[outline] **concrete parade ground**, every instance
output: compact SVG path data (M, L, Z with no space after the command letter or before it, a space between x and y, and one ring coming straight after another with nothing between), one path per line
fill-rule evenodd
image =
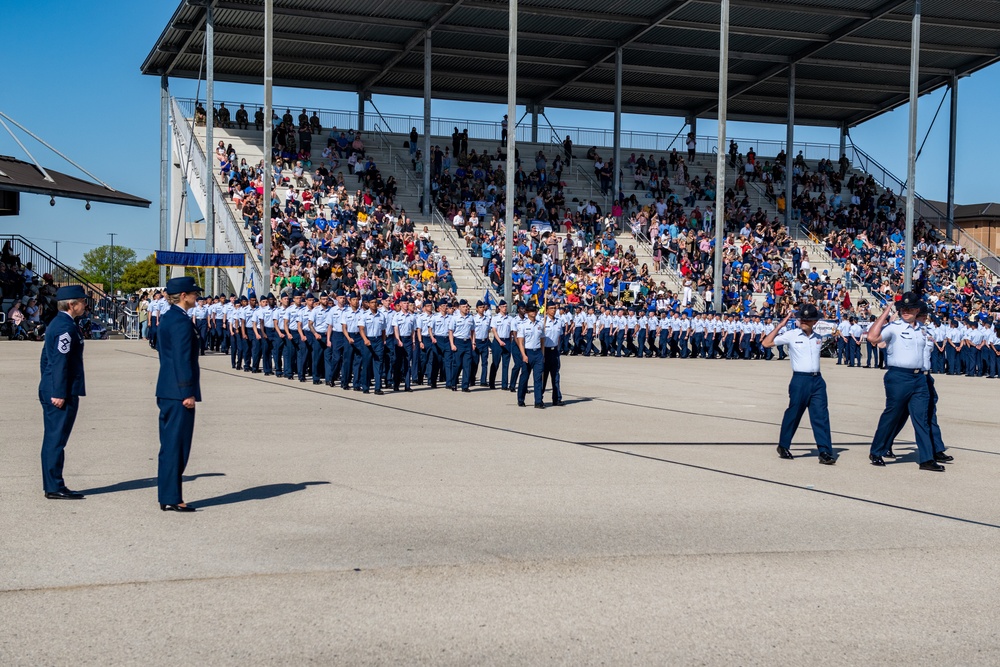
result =
M775 448L790 372L786 362L564 358L562 380L567 406L540 410L516 408L514 394L477 388L470 394L424 389L379 397L232 371L227 355L202 357L202 393L184 491L197 514L160 512L156 499L157 411L153 393L159 362L144 342L113 340L86 343L87 392L66 454L67 485L88 495L82 502L43 499L39 462L42 422L37 396L40 346L33 343L0 342L0 405L0 665L549 665L1000 665L1000 515L997 380L938 376L939 421L954 461L944 474L918 471L909 425L895 448L900 458L881 469L868 464L868 447L884 402L881 371L839 367L824 359L838 464L818 466L806 417L793 445L794 461L779 460Z

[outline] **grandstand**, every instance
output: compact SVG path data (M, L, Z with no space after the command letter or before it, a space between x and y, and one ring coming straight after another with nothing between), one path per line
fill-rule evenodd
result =
M404 208L417 227L427 225L439 253L447 255L451 266L437 266L441 278L464 297L489 289L477 243L455 234L450 219L453 192L426 198L444 209L420 218L413 209L422 199L421 179L439 168L432 163L418 175L406 147L408 126L418 128L421 151L431 144L450 147L450 119L413 118L400 125L397 118L365 117L371 93L414 94L432 91L435 97L501 101L502 3L409 3L404 7L363 7L345 0L305 9L286 2L276 12L275 84L359 90L359 112L323 112L319 124L363 131L366 150L384 178L395 177L394 208ZM561 151L562 130L539 131L545 105L684 116L696 153L688 158L689 179L671 181L677 216L697 217L709 202L707 180L716 178L712 139L697 137L697 118L712 115L712 61L718 58L711 39L713 2L628 2L610 12L587 6L568 14L541 0L522 2L521 54L518 90L531 115L530 134L527 125L515 125L521 162L529 182L533 156L542 151L551 163ZM901 183L848 141L848 127L904 103L909 43L898 38L909 20L910 3L859 2L849 10L836 3L813 3L809 6L736 2L729 30L742 64L731 71L730 118L782 122L792 106L796 122L839 126L842 145L825 147L825 155L805 155L808 171L815 172L818 157L836 162L845 154L850 164L843 178L860 177L867 195L878 199L889 186L899 196ZM557 213L592 199L602 215L587 216L585 246L595 246L609 228L616 232L597 263L624 261L612 275L633 280L644 263L653 270L645 277L649 287L683 293L685 282L705 286L709 263L704 255L678 266L652 261L662 249L636 212L653 199L630 169L623 169L622 209L612 228L606 217L618 209L608 196L610 176L591 168L582 152L594 145L607 165L616 154L624 168L627 153L660 153L684 142L682 131L670 139L614 133L605 141L590 138L598 133L575 130L575 157L541 199L560 202ZM777 210L783 183L765 184L746 178L744 204L727 211L728 232L737 233L752 210L754 227L767 220L766 243L760 249L753 228L749 245L732 238L734 264L726 266L727 282L733 282L730 269L743 265L741 290L759 305L773 297L779 262L791 264L790 245L798 242L812 265L833 284L843 275L843 250L816 219L816 208L837 195L833 182L819 183L809 199L795 198L787 214ZM164 97L169 76L196 77L203 48L211 48L216 57L210 77L251 83L261 69L262 34L236 25L262 26L262 4L209 3L181 4L143 66L144 73L161 75ZM952 91L952 140L957 79L996 60L997 27L977 20L972 6L926 2L918 86L921 93L949 84ZM852 303L892 296L900 271L875 269L889 261L887 248L876 256L859 249L864 266L845 288ZM243 232L231 203L223 203L223 242L247 249L255 285L264 275L253 236ZM498 125L456 122L469 129L468 153L497 155ZM262 155L254 143L255 132L219 127L213 140L232 141L240 159ZM279 228L277 270L292 259L288 250L289 230ZM774 163L780 150L798 154L790 132L789 143L770 152L754 141L762 161ZM988 268L996 260L987 249L960 240ZM739 155L734 155L725 178L727 189L738 186ZM530 239L528 229L531 184L524 189L522 232ZM947 213L930 222L950 233L953 201ZM530 282L540 266L527 260L518 275ZM986 289L992 286L993 277L976 262L973 268ZM357 48L372 31L376 23L378 48ZM424 46L424 71L413 71L420 43ZM309 242L315 232L308 220L297 225ZM655 54L670 51L673 67L667 69ZM234 289L249 283L248 278L229 275ZM697 236L688 246L693 257L702 242ZM610 87L602 81L614 71L618 82ZM494 158L483 163L486 172L499 166ZM538 248L529 241L525 246L534 260ZM194 122L190 103L185 116L185 123ZM288 193L279 181L279 202ZM850 97L835 93L850 88Z

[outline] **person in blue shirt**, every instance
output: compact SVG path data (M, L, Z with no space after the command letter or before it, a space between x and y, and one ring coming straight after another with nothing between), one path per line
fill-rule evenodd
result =
M158 498L162 511L193 512L194 508L182 500L182 476L189 458L195 419L195 403L201 401L199 360L200 342L198 333L187 312L192 309L201 290L190 277L179 277L168 280L166 290L170 305L161 318L157 349L159 353L160 368L155 392L159 409L159 433L160 445L157 480Z
M534 408L544 409L543 396L544 389L543 382L544 359L543 355L544 327L538 316L538 306L530 302L525 308L526 318L518 324L516 340L522 363L522 369L517 387L518 407L525 407L525 402L529 373L532 377L534 396Z
M787 345L793 374L789 389L789 405L783 416L777 449L780 458L789 460L793 459L790 449L791 441L804 413L808 408L811 427L819 450L819 463L825 465L835 465L837 458L832 447L826 384L820 373L820 354L822 347L822 337L813 331L813 327L820 318L820 313L814 304L804 304L797 314L798 328L784 330L792 316L791 310L767 335L762 342L764 348L771 348L777 345Z
M45 335L40 362L40 380L38 394L43 412L43 437L41 456L44 495L46 499L65 500L83 499L84 495L67 488L63 479L64 453L78 413L79 398L86 395L83 359L84 340L75 320L85 313L87 296L81 285L68 285L59 288L56 293L58 312L48 325Z

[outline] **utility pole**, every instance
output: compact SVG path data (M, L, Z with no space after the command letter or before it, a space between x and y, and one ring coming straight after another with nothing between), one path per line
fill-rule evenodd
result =
M58 263L58 249L60 241L54 241L55 247L55 259Z
M108 292L112 299L114 298L114 239L117 233L107 233L111 237L110 262L110 287Z

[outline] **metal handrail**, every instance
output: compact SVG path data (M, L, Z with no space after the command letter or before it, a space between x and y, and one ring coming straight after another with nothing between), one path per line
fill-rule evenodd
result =
M483 275L481 269L474 264L468 252L464 252L460 244L460 240L444 218L438 209L432 208L432 218L440 227L455 251L458 259L459 257L465 268L473 274L479 288L485 288L498 302L499 296L487 277Z
M242 232L230 204L224 196L221 185L215 178L214 171L207 160L203 147L194 135L193 124L186 121L177 99L171 98L173 115L175 120L172 124L176 138L183 146L193 146L195 150L187 150L191 166L201 177L202 184L211 183L204 195L215 197L215 210L217 214L217 222L221 225L223 234L216 236L217 243L221 239L228 245L230 252L244 252L248 265L244 270L244 279L247 269L251 273L257 290L267 294L271 287L262 285L262 258L258 258L256 248L251 246ZM233 284L233 288L242 291L243 285L237 286L234 280L230 280Z
M410 171L400 159L398 155L398 151L394 151L390 139L383 131L380 125L377 123L373 126L373 130L384 144L379 143L388 150L390 164L394 165L400 169L407 184L412 187L418 187L414 179L411 180Z

